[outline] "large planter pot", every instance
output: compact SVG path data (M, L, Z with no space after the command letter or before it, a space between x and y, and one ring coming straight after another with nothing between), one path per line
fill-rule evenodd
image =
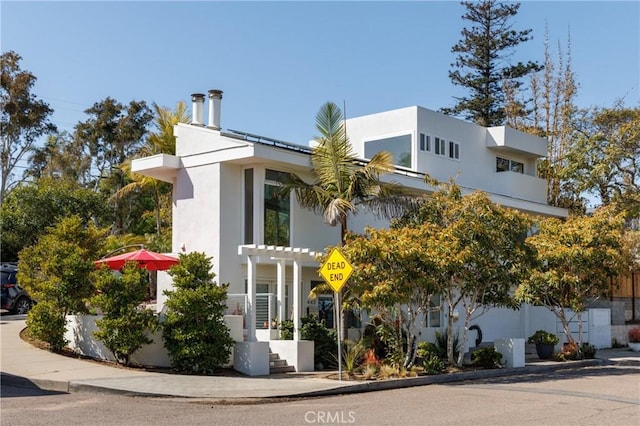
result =
M552 355L555 347L556 346L552 344L548 344L538 343L540 344L536 344L536 350L537 354L540 359L547 359L551 358Z
M629 342L628 345L631 350L635 352L640 352L640 342Z

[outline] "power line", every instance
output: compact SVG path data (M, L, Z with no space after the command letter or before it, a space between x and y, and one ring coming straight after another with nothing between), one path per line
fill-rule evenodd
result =
M44 99L48 99L60 102L68 103L77 105L81 106L85 108L88 108L86 104L87 103L82 103L74 101L65 100L63 99L50 97L44 96L39 96Z

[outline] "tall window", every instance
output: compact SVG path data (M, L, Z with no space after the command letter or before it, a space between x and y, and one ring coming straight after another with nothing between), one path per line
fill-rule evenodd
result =
M435 137L435 144L434 142L435 148L435 154L438 155L444 156L445 154L445 140L438 137Z
M423 151L429 151L431 150L430 141L430 136L423 133L420 133L420 150Z
M383 151L389 151L393 156L394 165L410 168L412 164L411 149L411 135L407 134L377 140L373 140L365 142L365 157L370 160L376 153Z
M253 187L253 169L245 169L244 172L244 243L249 245L253 243L253 194L254 194Z
M320 321L324 321L327 328L334 328L334 304L333 295L329 294L322 294L317 297L318 303L318 318Z
M266 170L266 178L264 188L264 244L269 245L286 246L290 246L290 194L278 194L278 182L283 182L287 173L270 170Z
M426 316L425 317L425 327L433 327L437 328L441 327L442 310L441 305L441 295L435 295L430 298L429 304L429 308Z
M449 157L453 159L459 159L459 143L458 143L451 141L449 143Z

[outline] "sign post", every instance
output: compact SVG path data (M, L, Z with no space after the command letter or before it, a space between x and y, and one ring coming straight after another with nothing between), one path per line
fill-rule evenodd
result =
M320 274L333 290L335 294L336 316L336 327L337 331L339 380L342 380L341 355L341 331L340 327L341 317L341 309L340 292L353 271L353 267L344 256L340 250L336 248L332 250L326 261L322 266L320 270Z

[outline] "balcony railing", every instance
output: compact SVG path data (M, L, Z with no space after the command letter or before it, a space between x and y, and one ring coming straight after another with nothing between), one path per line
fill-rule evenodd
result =
M266 322L270 328L273 319L275 318L277 314L275 294L271 293L256 293L255 318L255 325L256 329L263 329ZM244 323L246 324L246 315L248 304L248 298L247 294L227 294L227 308L224 315L242 315Z

